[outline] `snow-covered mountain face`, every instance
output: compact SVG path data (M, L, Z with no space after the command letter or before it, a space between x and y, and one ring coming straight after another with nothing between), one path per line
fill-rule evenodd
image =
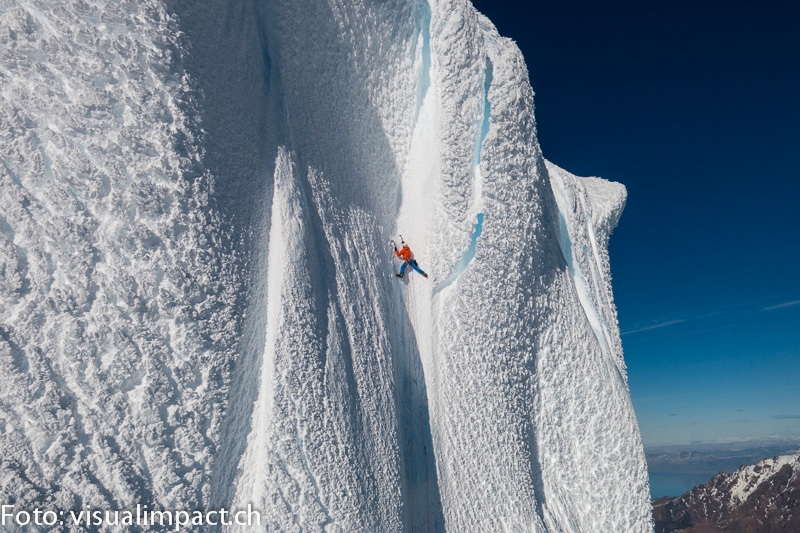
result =
M127 509L139 503L170 509L256 506L264 511L262 529L280 531L652 531L644 454L630 399L611 289L607 242L625 204L625 187L596 178L578 178L544 160L536 138L532 91L521 52L467 2L270 0L263 2L48 2L0 6L0 79L0 380L0 496L20 507ZM401 232L429 279L412 272L400 282L389 238Z
M779 456L761 461L753 465L744 466L732 474L720 473L708 482L693 489L680 497L656 499L653 505L657 532L680 531L761 532L800 531L800 453L793 455Z
M240 357L242 273L231 238L233 230L214 205L214 185L225 183L205 166L204 144L194 111L196 89L186 73L177 68L186 45L176 18L157 2L52 2L3 3L0 9L0 245L0 470L0 500L31 509L35 506L63 509L120 508L148 500L166 506L200 506L208 502L227 409L232 369Z

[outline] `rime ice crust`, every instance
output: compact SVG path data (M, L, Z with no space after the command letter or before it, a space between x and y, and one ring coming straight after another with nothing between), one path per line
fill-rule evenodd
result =
M539 362L540 401L551 408L542 408L538 414L541 425L543 466L547 500L554 502L552 508L560 523L581 521L593 530L645 531L653 528L646 514L649 508L646 465L637 424L630 400L616 314L611 289L607 245L608 237L615 226L625 202L625 187L596 178L579 178L546 161L558 217L558 240L571 282L564 287L575 308L572 312L559 311L571 325L566 328L557 322L554 335L561 343L560 358L549 348ZM552 427L567 424L571 431L549 431Z
M644 454L630 401L612 293L606 244L624 206L624 187L595 178L577 178L544 160L536 138L532 89L520 51L464 0L405 2L277 0L257 5L212 5L206 12L174 2L175 18L161 2L125 2L99 6L50 2L47 7L17 6L1 13L0 30L15 45L2 51L0 206L0 354L4 499L29 504L123 508L142 501L166 507L240 506L252 502L266 511L264 529L286 531L651 531ZM413 275L398 284L386 238L400 231L411 244L430 280ZM230 222L243 213L252 213L251 232ZM203 63L194 79L180 67L184 60ZM218 83L210 72L226 72Z
M0 13L2 98L0 104L0 277L0 408L1 500L28 507L123 509L145 501L169 507L206 505L232 361L236 354L238 319L233 309L243 281L225 241L230 238L210 201L214 178L199 165L203 152L192 117L185 112L192 104L190 79L170 69L179 62L183 42L174 17L158 2L52 3L19 3L4 7Z
M326 101L347 102L337 79L323 82L292 71L317 72L316 56L307 54L303 35L286 36L292 45L275 44L284 54L283 90L289 95L288 116L304 115L290 147L301 165L296 181L305 194L314 243L323 243L316 272L348 272L317 290L317 307L329 311L290 329L322 339L328 355L309 388L287 377L299 371L300 347L291 348L273 384L295 404L342 405L348 409L278 410L290 423L273 424L275 446L242 462L243 473L263 461L273 465L266 482L280 502L274 527L286 527L294 520L331 529L406 529L579 531L584 530L649 531L651 526L644 456L628 393L605 246L624 204L624 187L601 180L576 178L545 162L536 141L532 91L518 49L464 2L441 2L394 19L406 41L395 42L392 64L401 69L376 72L355 53L349 84L369 88L366 103L414 112L391 119L380 112L382 125L403 119L392 131L409 133L381 147L374 144L368 115L345 108L333 120L337 123L354 118L349 137L384 155L358 159L364 169L340 176L336 167L366 152L364 147L346 145L334 153L319 148L318 131L303 124L327 124ZM407 285L390 285L383 274L391 269L379 238L401 231L431 274L430 283L410 275ZM388 195L400 186L395 220L369 202L373 174L379 174ZM352 21L362 9L372 18L386 15L382 8L352 4L334 10L340 21ZM416 77L416 90L370 79L403 78L399 71ZM468 247L478 215L486 219L470 259ZM320 20L310 21L324 41L337 33ZM334 445L350 439L356 427L362 443L382 442L379 446ZM321 374L323 366L349 386L345 389ZM360 472L344 492L335 481ZM369 41L382 31L371 27L360 32ZM342 188L358 179L368 180L359 190ZM316 437L308 433L311 421L323 417L318 426ZM375 394L376 383L393 392L388 397ZM326 45L335 51L340 44L335 37ZM363 299L375 301L363 312ZM278 199L272 209L285 209Z

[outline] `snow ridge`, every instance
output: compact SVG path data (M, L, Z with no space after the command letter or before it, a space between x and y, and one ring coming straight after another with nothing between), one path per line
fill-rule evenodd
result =
M559 243L587 318L604 355L611 356L623 373L624 369L620 343L612 339L620 336L611 298L608 261L606 249L608 238L618 219L625 202L626 192L623 186L595 178L581 179L546 161L554 196L558 207L559 227ZM613 323L614 337L609 322ZM592 215L594 210L598 212L597 216ZM595 217L599 222L592 222Z
M733 507L737 507L745 503L756 490L764 483L768 481L784 468L787 464L796 472L800 471L800 455L786 455L764 460L756 464L743 467L730 476L729 485L728 489L731 497L731 503Z

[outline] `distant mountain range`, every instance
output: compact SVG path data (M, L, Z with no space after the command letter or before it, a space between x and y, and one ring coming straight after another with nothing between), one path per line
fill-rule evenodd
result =
M740 533L800 532L800 451L792 455L776 456L739 469L731 474L721 472L709 481L678 497L659 498L653 502L653 509L656 533L667 533L675 531L690 533L709 533L713 532Z
M792 454L800 448L800 442L796 439L769 439L719 443L697 443L682 445L667 445L656 447L647 447L645 451L649 472L674 473L722 472L731 473L745 465L753 464L765 458Z

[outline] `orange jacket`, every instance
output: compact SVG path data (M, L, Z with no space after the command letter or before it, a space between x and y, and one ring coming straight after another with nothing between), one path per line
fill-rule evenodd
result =
M413 256L413 255L408 245L404 245L402 249L398 251L399 250L395 250L396 255L402 259L406 261L412 260Z

